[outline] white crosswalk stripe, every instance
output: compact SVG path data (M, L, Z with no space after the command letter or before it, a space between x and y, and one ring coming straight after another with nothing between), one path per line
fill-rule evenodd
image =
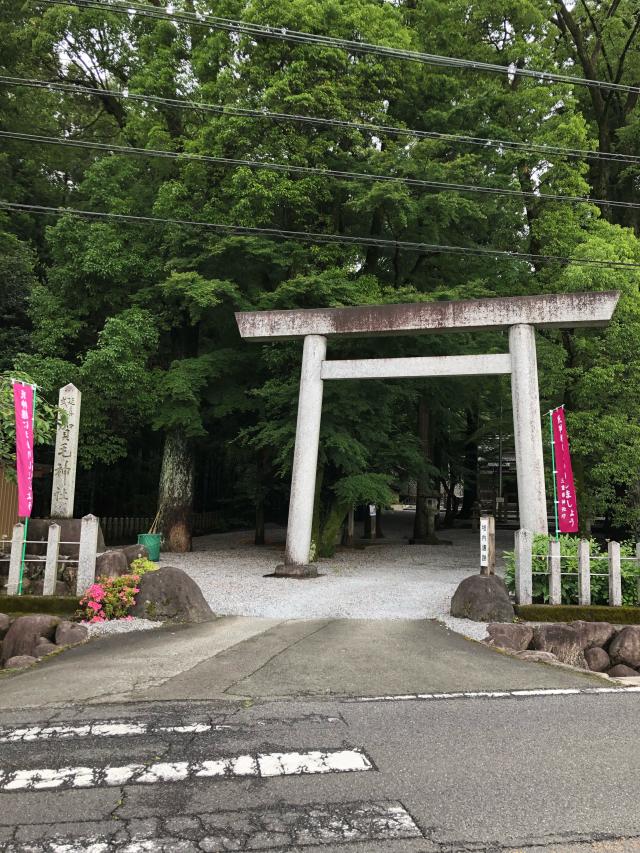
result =
M23 790L33 791L46 789L108 787L130 784L150 784L160 782L178 782L193 778L228 778L250 776L261 778L281 776L370 771L374 767L361 749L343 749L326 751L314 750L302 752L278 752L249 754L191 762L185 761L157 763L148 765L135 763L120 766L43 768L0 771L0 790L8 792Z

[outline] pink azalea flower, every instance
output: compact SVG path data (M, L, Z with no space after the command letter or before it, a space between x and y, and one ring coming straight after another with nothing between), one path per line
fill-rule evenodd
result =
M98 602L94 601L90 601L87 603L87 607L88 607L94 611L98 611L101 610L101 606Z
M89 621L92 623L100 623L106 621L103 617L96 615Z

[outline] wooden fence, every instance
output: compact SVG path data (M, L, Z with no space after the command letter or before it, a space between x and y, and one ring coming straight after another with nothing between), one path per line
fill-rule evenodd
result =
M633 566L636 577L635 603L640 605L640 542L635 545L635 556L621 556L620 542L608 541L607 554L591 554L589 540L580 540L577 555L561 555L561 542L549 539L549 554L533 554L533 535L529 530L519 529L515 535L515 573L516 601L520 604L532 604L534 575L544 575L548 577L549 605L558 605L562 604L562 577L568 577L577 580L577 601L571 602L583 606L591 605L592 593L592 578L607 578L609 606L622 606L622 561L628 562ZM562 562L570 560L577 563L577 571L563 571L567 566ZM544 570L533 571L534 560L545 563Z
M138 534L148 532L153 522L153 517L148 516L140 517L113 517L101 518L101 526L106 545L130 544L136 542ZM203 535L214 531L218 516L216 512L211 511L199 513L193 513L191 519L193 535Z
M25 535L24 525L20 522L14 525L12 534L8 581L7 582L7 595L17 595L21 593L22 566L26 563L44 563L43 595L54 595L59 567L59 556L60 546L79 545L78 560L65 558L65 563L73 563L77 565L76 578L76 595L81 596L95 580L96 562L99 527L99 521L94 515L86 515L82 520L79 542L60 542L61 528L57 523L53 522L49 525L46 552L45 557L24 557ZM27 540L26 545L41 545L40 540Z

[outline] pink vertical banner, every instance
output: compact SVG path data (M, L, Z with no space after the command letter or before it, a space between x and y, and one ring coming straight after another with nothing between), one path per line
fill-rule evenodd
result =
M34 440L33 426L34 391L33 386L19 382L14 382L13 387L16 428L16 458L18 493L18 515L27 518L31 516L33 501Z
M578 516L577 503L565 417L564 408L561 407L552 411L553 436L555 453L556 481L558 508L558 528L560 533L578 533Z

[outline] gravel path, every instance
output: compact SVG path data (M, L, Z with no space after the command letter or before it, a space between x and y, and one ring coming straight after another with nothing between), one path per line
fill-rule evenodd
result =
M89 637L126 633L131 631L146 630L161 627L163 623L135 617L130 619L116 619L99 623L83 623L88 629Z
M362 549L340 549L334 557L318 561L319 578L302 580L263 577L284 561L284 531L278 527L268 531L269 545L255 548L251 531L200 537L194 540L194 552L187 554L163 554L160 565L174 565L188 572L199 585L215 613L222 615L241 615L288 619L344 618L377 619L439 619L455 631L479 640L486 635L485 624L449 617L450 598L462 579L478 572L479 548L478 533L467 530L445 530L440 537L452 540L453 545L408 545L414 514L405 511L385 514L383 525L386 539ZM499 531L496 552L512 547L512 533Z

